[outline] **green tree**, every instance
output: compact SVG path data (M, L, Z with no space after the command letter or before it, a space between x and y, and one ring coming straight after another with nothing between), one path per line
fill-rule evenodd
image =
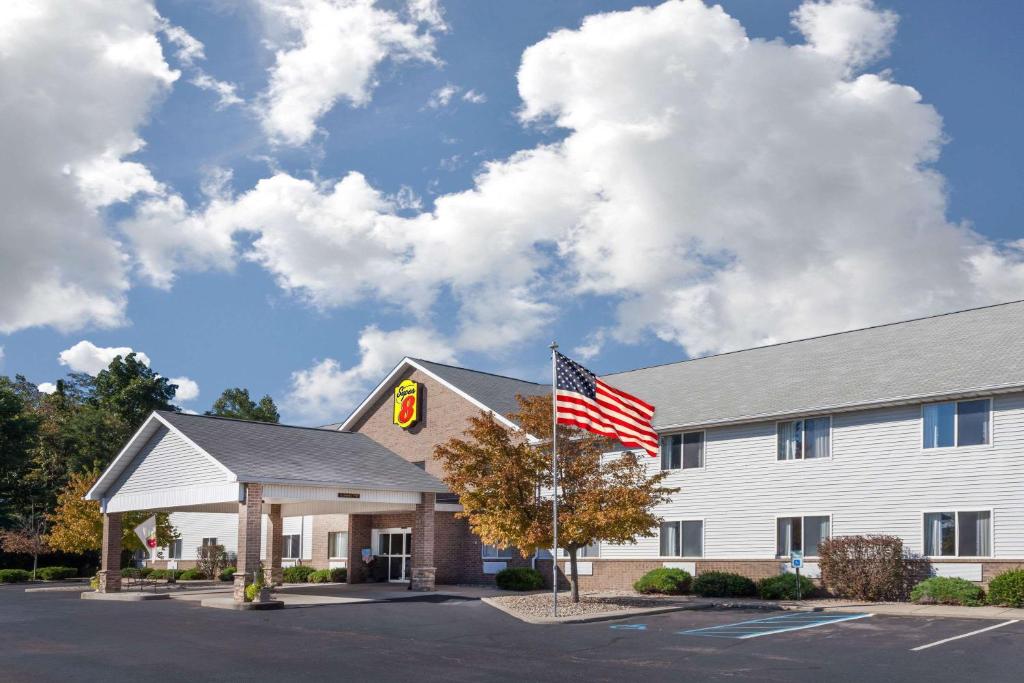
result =
M31 465L31 458L38 438L39 420L32 408L32 403L38 394L32 385L19 376L13 381L4 375L0 380L0 517L5 516L14 509L23 508L31 496L25 485L25 477Z
M463 510L460 514L484 543L517 548L526 556L538 549L549 549L553 546L551 495L538 495L538 491L551 491L550 450L553 431L550 396L517 397L521 409L510 417L522 430L507 429L489 413L470 418L465 439L453 438L434 449L445 469L444 481L459 496ZM578 550L597 541L628 543L639 537L653 537L660 521L653 511L655 506L669 501L676 489L661 485L668 472L647 475L643 456L626 450L613 457L603 457L615 449L611 441L574 427L559 425L557 433L559 448L558 469L559 545L569 555L572 602L579 602L577 559ZM536 442L527 438L527 433L537 438Z
M253 402L246 388L227 388L213 404L212 409L205 414L209 415L272 423L278 423L280 418L278 410L272 398L268 395L264 395L258 403Z
M161 376L139 360L134 352L124 357L116 356L105 370L101 371L94 379L89 402L121 418L127 431L123 436L121 446L154 410L178 410L172 403L177 387L166 378Z

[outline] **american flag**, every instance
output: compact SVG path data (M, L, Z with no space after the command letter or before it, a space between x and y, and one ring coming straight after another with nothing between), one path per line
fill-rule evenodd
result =
M558 424L572 425L617 440L626 446L642 448L652 456L658 456L658 436L650 424L655 408L642 400L608 385L587 369L555 350L556 362L556 414Z

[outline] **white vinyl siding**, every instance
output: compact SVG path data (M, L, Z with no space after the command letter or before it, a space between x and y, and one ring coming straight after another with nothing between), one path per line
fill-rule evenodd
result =
M107 497L117 494L148 493L153 489L166 487L168 481L173 481L175 487L200 486L223 484L227 481L225 472L206 456L178 435L162 426L135 457L132 462L109 491Z
M654 514L665 520L704 519L705 559L775 558L777 537L776 517L831 513L832 537L860 533L899 535L913 553L923 552L922 511L969 510L992 510L992 557L1024 558L1024 509L1019 500L1024 487L1024 393L994 396L991 427L992 445L980 448L926 450L921 448L921 404L912 404L898 407L832 414L832 458L806 460L796 467L781 466L777 459L777 430L775 420L706 430L706 465L700 470L669 472L664 485L681 488L672 502L657 507ZM654 537L640 539L634 544L602 544L601 558L659 558L659 529L653 529ZM661 471L660 458L645 458L650 474Z
M214 537L233 558L237 551L238 518L236 514L226 513L209 513L175 512L170 514L170 522L179 532L182 542L182 560L197 560L196 549L203 544L203 539ZM301 560L312 560L312 529L313 515L284 517L283 534L301 535ZM263 515L261 523L262 528L261 559L266 560L267 516Z

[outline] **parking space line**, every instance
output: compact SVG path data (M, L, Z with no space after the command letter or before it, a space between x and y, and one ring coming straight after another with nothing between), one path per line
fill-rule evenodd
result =
M1013 624L1017 623L1021 620L1010 620L1005 622L959 635L933 642L917 647L911 649L911 651L920 651L952 641L968 637L996 629Z
M738 639L746 639L779 633L801 630L873 616L869 613L841 614L808 613L806 614L790 614L710 627L680 631L678 633L684 635Z

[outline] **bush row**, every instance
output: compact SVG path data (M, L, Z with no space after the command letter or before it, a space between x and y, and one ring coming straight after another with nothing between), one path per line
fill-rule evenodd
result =
M78 569L71 567L43 567L36 570L36 578L42 580L53 581L76 577L78 574ZM15 583L29 581L32 577L31 571L19 569L2 569L0 572L0 583Z
M504 569L500 571L495 575L496 586L505 590L523 591L537 590L543 587L544 583L543 576L537 570L526 567L514 567Z

